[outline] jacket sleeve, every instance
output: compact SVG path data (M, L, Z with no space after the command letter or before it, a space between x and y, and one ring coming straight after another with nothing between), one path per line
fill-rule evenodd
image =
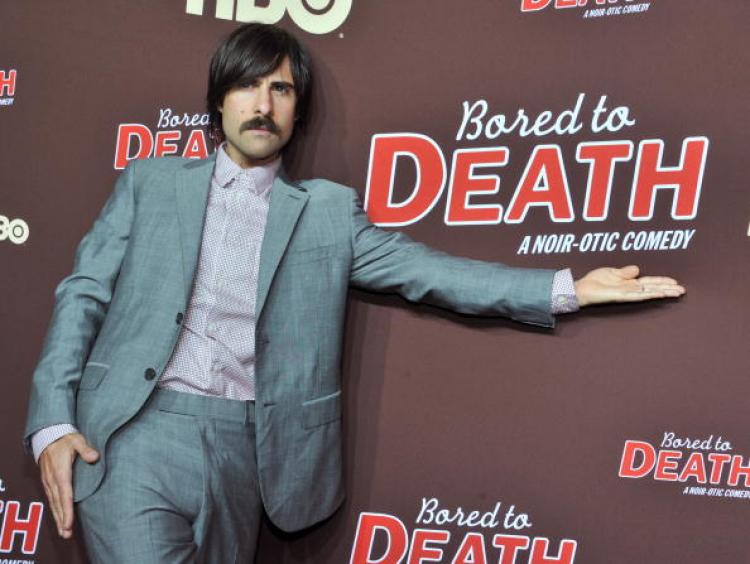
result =
M55 306L39 362L34 372L25 431L25 447L29 449L29 438L34 432L49 426L63 423L75 424L75 398L83 368L107 311L128 243L135 210L134 178L136 162L134 160L119 177L113 191L92 227L78 245L72 273L61 281L55 291Z
M352 190L351 217L353 264L350 279L352 285L374 291L396 293L410 301L427 303L465 314L489 316L504 316L520 322L548 327L554 326L550 300L554 270L515 268L498 263L493 263L451 256L414 241L402 233L382 230L369 222L356 194Z

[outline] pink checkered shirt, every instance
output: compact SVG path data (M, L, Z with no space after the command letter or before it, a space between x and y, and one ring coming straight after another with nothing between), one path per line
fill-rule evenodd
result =
M280 166L279 159L268 165L242 169L221 148L218 153L208 201L200 255L191 298L175 350L158 383L158 387L178 391L251 401L255 396L255 309L260 255L267 217L271 187Z
M174 352L157 384L159 388L249 401L255 397L255 305L260 253L266 222L271 188L280 166L280 158L265 166L243 169L231 160L222 146L218 151L208 201L200 254L191 298ZM557 272L554 277L551 300L553 314L568 313L578 309L572 275L568 268ZM59 424L42 429L32 436L32 450L37 461L44 448L67 433L78 431L72 424Z

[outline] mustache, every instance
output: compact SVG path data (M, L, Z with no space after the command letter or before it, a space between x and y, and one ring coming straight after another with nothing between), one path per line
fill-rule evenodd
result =
M257 116L242 123L240 127L240 133L252 129L264 129L274 134L279 134L279 128L272 119L266 116Z

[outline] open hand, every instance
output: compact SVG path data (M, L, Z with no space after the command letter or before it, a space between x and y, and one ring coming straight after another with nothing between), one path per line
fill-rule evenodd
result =
M70 433L53 442L44 449L39 458L42 481L58 530L58 534L63 538L67 539L72 537L73 527L73 504L72 467L76 456L81 456L83 460L89 463L97 462L100 454L90 446L82 434L78 433Z
M661 276L646 276L638 278L639 269L635 264L621 268L604 267L593 270L575 282L576 296L581 307L589 305L616 302L636 302L654 299L679 297L686 292L685 288L672 278Z

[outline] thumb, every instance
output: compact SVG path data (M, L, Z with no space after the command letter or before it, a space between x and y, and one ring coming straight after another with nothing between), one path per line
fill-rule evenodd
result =
M619 274L622 278L627 279L633 279L638 277L639 273L639 267L635 265L629 265L619 269Z
M91 447L83 436L84 435L77 435L73 440L72 445L79 456L87 463L94 463L99 459L99 455L98 451Z

